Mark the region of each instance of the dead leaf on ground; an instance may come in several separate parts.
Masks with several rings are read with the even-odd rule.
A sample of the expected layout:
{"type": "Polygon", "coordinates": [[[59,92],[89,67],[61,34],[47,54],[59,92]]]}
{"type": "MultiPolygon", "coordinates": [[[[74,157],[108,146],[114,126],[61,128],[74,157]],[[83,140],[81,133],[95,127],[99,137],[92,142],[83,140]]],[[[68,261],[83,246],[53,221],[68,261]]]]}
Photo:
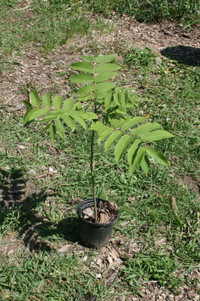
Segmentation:
{"type": "MultiPolygon", "coordinates": [[[[119,209],[117,205],[116,204],[112,202],[108,202],[100,201],[98,204],[97,213],[98,217],[98,221],[96,221],[100,224],[107,224],[111,222],[115,219],[118,214],[119,209]]],[[[82,211],[83,217],[86,220],[94,223],[94,207],[89,207],[87,208],[86,208],[82,211]]]]}

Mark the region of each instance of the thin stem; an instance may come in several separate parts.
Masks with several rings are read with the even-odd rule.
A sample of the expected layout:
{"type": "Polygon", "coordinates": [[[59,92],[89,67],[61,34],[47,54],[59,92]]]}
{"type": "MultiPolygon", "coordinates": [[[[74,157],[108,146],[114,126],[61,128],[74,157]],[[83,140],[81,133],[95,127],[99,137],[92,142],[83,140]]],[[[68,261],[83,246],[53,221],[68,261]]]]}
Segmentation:
{"type": "Polygon", "coordinates": [[[94,205],[94,215],[95,223],[97,223],[97,218],[98,220],[97,213],[97,207],[96,198],[95,187],[94,170],[94,139],[95,133],[96,132],[92,131],[91,144],[91,158],[90,163],[91,173],[92,185],[92,189],[94,205]]]}
{"type": "MultiPolygon", "coordinates": [[[[97,210],[96,194],[95,189],[95,183],[94,166],[94,141],[95,133],[93,129],[92,133],[91,142],[91,158],[90,165],[91,171],[92,189],[93,198],[94,206],[94,218],[96,224],[98,219],[97,210]]],[[[94,103],[94,113],[97,113],[97,103],[96,94],[95,83],[95,79],[93,83],[94,87],[94,92],[95,96],[93,101],[94,103]]],[[[93,77],[95,76],[96,68],[95,64],[94,66],[94,72],[93,77]]]]}

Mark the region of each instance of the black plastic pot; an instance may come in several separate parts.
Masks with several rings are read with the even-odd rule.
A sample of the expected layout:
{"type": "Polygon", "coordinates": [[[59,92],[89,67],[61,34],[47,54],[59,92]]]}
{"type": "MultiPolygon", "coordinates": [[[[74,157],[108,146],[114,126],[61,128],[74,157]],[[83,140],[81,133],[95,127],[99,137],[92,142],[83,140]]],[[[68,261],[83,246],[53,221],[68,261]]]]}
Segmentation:
{"type": "MultiPolygon", "coordinates": [[[[109,241],[114,223],[118,217],[118,214],[112,222],[105,224],[92,223],[82,218],[82,211],[87,208],[92,207],[94,207],[94,203],[93,198],[91,198],[81,201],[77,209],[78,216],[80,221],[80,236],[83,243],[87,246],[98,248],[105,246],[108,241],[109,241]]],[[[109,202],[103,199],[97,198],[97,208],[100,201],[105,202],[109,202]]]]}

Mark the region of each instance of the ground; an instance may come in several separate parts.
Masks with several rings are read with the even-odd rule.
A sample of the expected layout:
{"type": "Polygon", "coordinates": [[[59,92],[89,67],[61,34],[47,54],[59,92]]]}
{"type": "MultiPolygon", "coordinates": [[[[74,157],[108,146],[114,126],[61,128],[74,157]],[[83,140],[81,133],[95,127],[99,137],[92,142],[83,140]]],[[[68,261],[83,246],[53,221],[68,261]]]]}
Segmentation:
{"type": "MultiPolygon", "coordinates": [[[[119,53],[120,48],[126,47],[130,48],[134,47],[143,48],[147,47],[153,51],[158,58],[159,64],[159,58],[162,54],[168,56],[172,55],[175,59],[184,60],[187,56],[187,61],[195,65],[200,63],[200,38],[199,29],[191,30],[183,30],[176,24],[171,22],[164,24],[148,24],[140,23],[126,16],[119,18],[113,15],[113,20],[103,20],[112,26],[112,31],[101,34],[97,31],[92,32],[89,36],[71,38],[66,45],[58,47],[48,54],[38,51],[36,45],[30,45],[19,54],[14,52],[11,59],[15,62],[11,70],[3,70],[0,74],[0,92],[8,113],[17,112],[22,115],[25,109],[22,101],[28,97],[27,92],[34,86],[41,92],[52,90],[62,95],[66,95],[66,90],[69,85],[69,65],[77,60],[80,54],[92,54],[94,49],[104,53],[119,53]]],[[[107,284],[120,281],[117,277],[118,269],[123,266],[123,258],[125,254],[130,257],[139,252],[143,246],[140,242],[132,240],[127,244],[123,238],[117,237],[117,239],[111,239],[108,245],[100,251],[96,251],[96,259],[92,261],[90,266],[95,270],[97,279],[103,279],[107,284]]],[[[176,295],[166,291],[164,287],[159,287],[156,281],[144,281],[142,290],[137,298],[127,295],[115,300],[139,300],[143,301],[152,300],[167,300],[171,301],[186,300],[199,300],[199,296],[197,292],[185,286],[180,289],[180,294],[176,295]]],[[[34,234],[34,228],[26,228],[21,238],[14,232],[3,239],[0,248],[0,256],[7,256],[11,262],[16,248],[20,254],[24,253],[34,252],[43,245],[42,239],[34,234]]],[[[32,192],[36,192],[37,189],[30,179],[26,185],[23,182],[19,187],[19,179],[10,183],[12,187],[0,187],[2,199],[6,197],[8,202],[13,200],[18,204],[23,201],[25,206],[27,205],[28,195],[32,192]]],[[[72,253],[85,254],[85,247],[78,243],[59,242],[52,245],[42,246],[58,254],[72,253]]],[[[42,177],[50,177],[57,172],[52,169],[44,170],[42,177]]],[[[16,148],[16,152],[22,152],[28,148],[28,145],[22,144],[18,144],[16,148]]],[[[83,256],[82,262],[87,272],[88,267],[83,263],[90,258],[90,251],[87,251],[87,255],[83,256]]],[[[184,185],[189,183],[198,189],[198,185],[186,177],[184,177],[184,185]]],[[[200,273],[198,269],[191,272],[189,277],[200,278],[200,273]]],[[[157,242],[160,245],[164,244],[166,248],[170,249],[170,245],[158,237],[157,242]]],[[[71,219],[62,223],[77,223],[71,219]]],[[[86,300],[96,300],[93,296],[88,296],[86,300]]],[[[78,204],[79,199],[74,199],[73,202],[78,204]]],[[[95,21],[97,16],[90,17],[95,21]]],[[[41,221],[38,218],[38,226],[41,221]]],[[[120,55],[118,59],[120,62],[120,55]]]]}
{"type": "MultiPolygon", "coordinates": [[[[105,20],[113,28],[112,32],[103,34],[95,31],[89,36],[71,38],[66,45],[56,48],[51,54],[43,54],[37,50],[37,47],[27,47],[27,49],[22,51],[21,58],[14,51],[12,58],[16,65],[8,75],[5,71],[0,73],[1,93],[4,99],[4,103],[12,110],[21,110],[22,106],[22,102],[27,96],[26,91],[32,87],[42,86],[44,90],[53,89],[62,94],[66,94],[66,88],[69,81],[68,70],[71,63],[77,60],[80,54],[91,54],[93,47],[102,52],[114,53],[124,46],[129,48],[133,47],[137,47],[141,49],[147,47],[153,51],[159,56],[162,54],[175,56],[176,60],[176,54],[182,59],[194,60],[198,64],[200,61],[200,37],[199,28],[192,30],[182,30],[176,23],[156,24],[150,24],[140,23],[127,17],[119,18],[114,16],[113,21],[109,20],[105,20]],[[62,72],[64,76],[60,78],[62,72]],[[172,51],[169,50],[172,46],[172,51]]],[[[93,16],[93,23],[98,18],[93,16]]]]}

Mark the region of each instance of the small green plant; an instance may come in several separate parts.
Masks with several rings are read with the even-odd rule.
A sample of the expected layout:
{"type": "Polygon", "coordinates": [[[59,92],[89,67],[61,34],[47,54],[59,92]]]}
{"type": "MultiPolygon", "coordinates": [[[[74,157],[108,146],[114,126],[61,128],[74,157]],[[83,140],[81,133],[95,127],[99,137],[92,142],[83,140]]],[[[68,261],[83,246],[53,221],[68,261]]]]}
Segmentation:
{"type": "Polygon", "coordinates": [[[139,65],[140,69],[142,67],[146,67],[153,63],[155,59],[156,55],[148,48],[147,47],[142,51],[136,48],[132,48],[131,51],[129,51],[124,55],[124,59],[126,64],[131,65],[131,64],[138,67],[139,65]]]}
{"type": "Polygon", "coordinates": [[[78,123],[86,130],[91,131],[91,155],[90,164],[92,184],[92,192],[94,203],[94,222],[98,221],[95,187],[94,160],[94,140],[97,134],[99,143],[104,141],[104,148],[107,150],[114,146],[114,154],[117,164],[127,151],[127,160],[131,174],[140,166],[147,176],[150,166],[150,158],[162,165],[166,166],[170,165],[162,153],[152,146],[153,142],[174,136],[163,129],[161,125],[155,122],[147,122],[146,117],[136,116],[132,117],[132,111],[140,96],[131,88],[119,87],[109,80],[117,76],[117,72],[121,67],[115,63],[115,55],[100,55],[98,56],[81,56],[83,62],[72,63],[71,68],[79,72],[71,77],[71,82],[81,85],[76,93],[76,97],[64,100],[59,94],[52,99],[51,93],[47,93],[43,95],[41,100],[36,91],[30,92],[30,102],[26,101],[24,103],[27,107],[27,111],[24,117],[24,125],[28,125],[33,120],[38,119],[46,125],[41,132],[48,131],[52,142],[56,139],[57,134],[64,139],[67,127],[73,131],[76,129],[76,123],[78,123]]]}

